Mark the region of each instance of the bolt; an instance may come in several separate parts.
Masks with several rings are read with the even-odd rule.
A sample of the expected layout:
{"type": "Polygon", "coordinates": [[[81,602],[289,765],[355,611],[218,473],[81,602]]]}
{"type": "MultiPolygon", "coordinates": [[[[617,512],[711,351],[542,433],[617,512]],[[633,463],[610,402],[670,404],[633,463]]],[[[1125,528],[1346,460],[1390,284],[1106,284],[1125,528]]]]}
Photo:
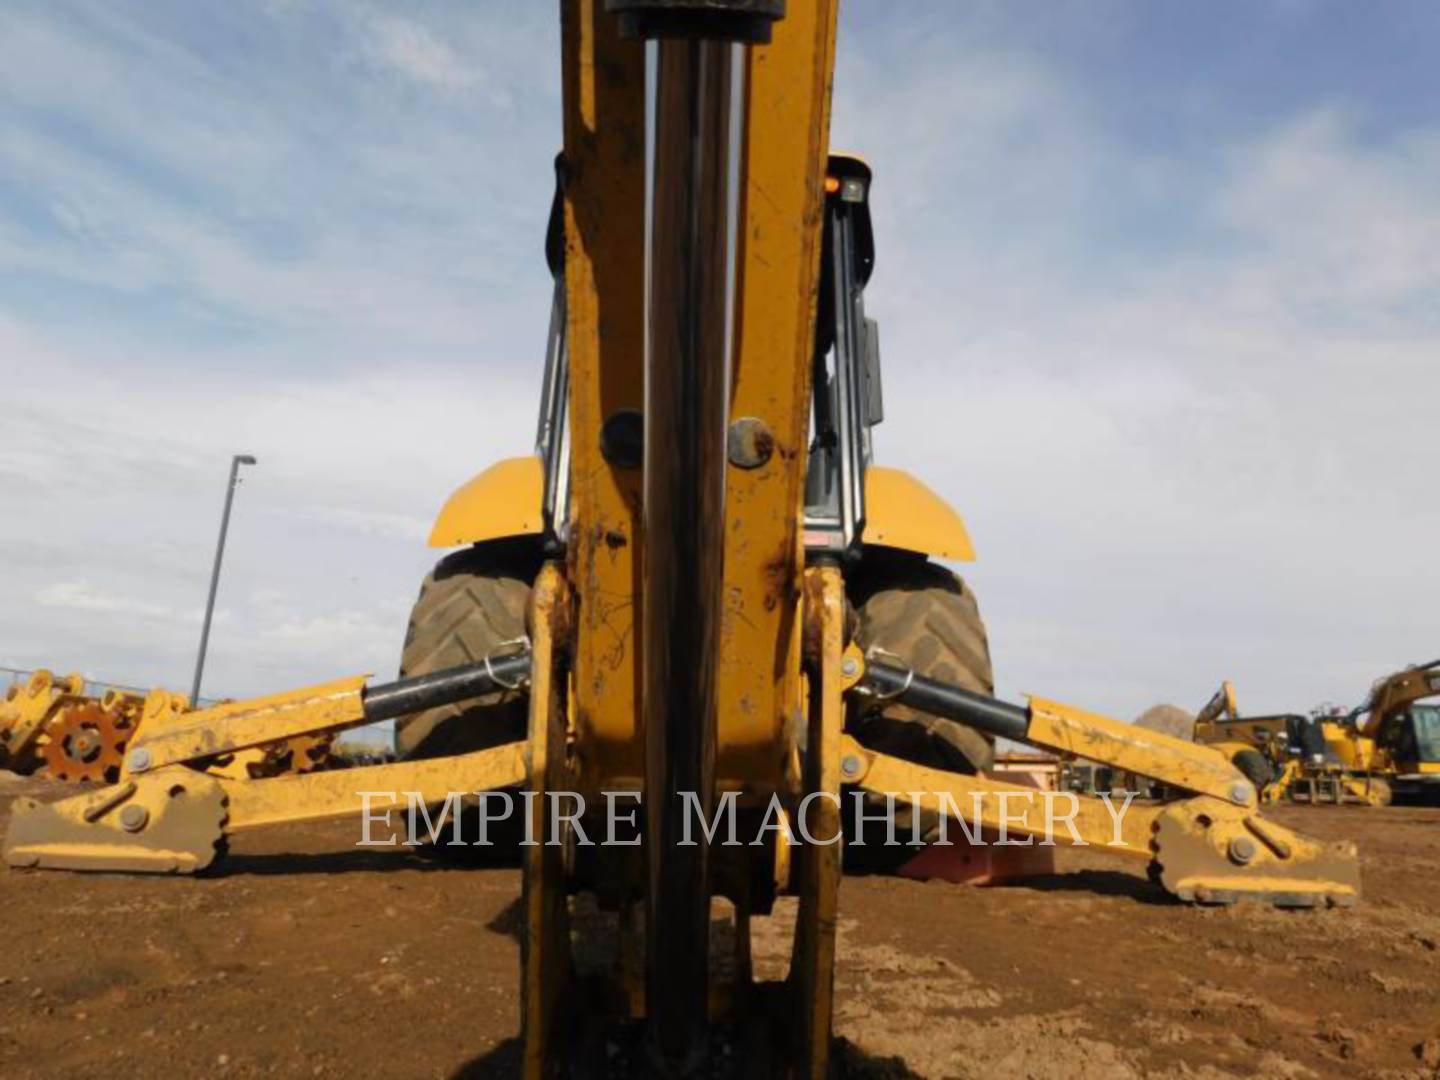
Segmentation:
{"type": "Polygon", "coordinates": [[[640,411],[632,409],[619,409],[606,418],[601,427],[600,442],[602,454],[607,461],[618,468],[640,468],[643,462],[644,426],[643,415],[640,411]]]}
{"type": "Polygon", "coordinates": [[[148,822],[149,814],[146,808],[140,804],[132,803],[125,806],[121,811],[119,819],[122,828],[128,832],[137,832],[143,829],[148,822]]]}
{"type": "Polygon", "coordinates": [[[846,657],[842,662],[841,669],[844,676],[849,677],[853,677],[859,673],[859,663],[852,657],[846,657]]]}
{"type": "Polygon", "coordinates": [[[129,753],[128,764],[131,772],[144,772],[152,766],[152,757],[150,751],[145,748],[138,748],[129,753]]]}
{"type": "Polygon", "coordinates": [[[727,431],[727,455],[730,463],[741,469],[756,469],[767,463],[775,452],[775,438],[772,430],[764,421],[753,417],[743,417],[733,423],[727,431]]]}
{"type": "Polygon", "coordinates": [[[1229,846],[1229,856],[1232,861],[1241,866],[1249,864],[1258,855],[1258,849],[1254,840],[1247,835],[1240,835],[1232,839],[1229,846]]]}
{"type": "Polygon", "coordinates": [[[1253,787],[1246,781],[1235,781],[1230,790],[1230,797],[1233,802],[1239,805],[1247,805],[1254,795],[1253,787]]]}
{"type": "Polygon", "coordinates": [[[841,767],[841,771],[846,777],[853,778],[858,777],[862,770],[862,763],[859,757],[855,755],[847,755],[842,758],[841,767]]]}

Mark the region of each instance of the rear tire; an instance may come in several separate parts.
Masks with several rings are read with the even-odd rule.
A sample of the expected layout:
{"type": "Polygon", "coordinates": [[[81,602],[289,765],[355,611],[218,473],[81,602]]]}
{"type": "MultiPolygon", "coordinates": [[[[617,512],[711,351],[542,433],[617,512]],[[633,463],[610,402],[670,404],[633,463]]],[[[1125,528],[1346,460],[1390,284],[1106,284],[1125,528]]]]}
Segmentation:
{"type": "Polygon", "coordinates": [[[1231,762],[1255,787],[1257,794],[1262,793],[1276,778],[1275,770],[1271,762],[1259,751],[1251,749],[1241,749],[1232,754],[1231,762]]]}
{"type": "MultiPolygon", "coordinates": [[[[864,652],[876,647],[896,656],[918,674],[989,696],[993,695],[993,672],[987,636],[974,594],[962,578],[916,554],[885,549],[869,549],[850,597],[860,619],[855,640],[864,652]]],[[[972,773],[993,767],[994,738],[953,720],[941,719],[893,703],[852,718],[855,733],[867,746],[917,763],[972,773]]]]}
{"type": "MultiPolygon", "coordinates": [[[[407,630],[399,675],[414,676],[481,661],[504,643],[524,636],[530,592],[543,558],[538,542],[528,537],[482,543],[445,557],[423,583],[407,630]]],[[[400,758],[427,758],[459,754],[526,738],[527,698],[525,692],[504,690],[408,716],[396,722],[396,752],[400,758]]]]}
{"type": "MultiPolygon", "coordinates": [[[[896,656],[915,673],[985,695],[993,695],[993,673],[987,636],[973,592],[959,576],[917,554],[884,548],[869,548],[848,593],[858,618],[856,642],[864,652],[876,648],[896,656]]],[[[848,718],[849,731],[867,747],[918,764],[969,774],[990,770],[994,760],[994,737],[957,722],[925,714],[895,703],[859,701],[848,718]]],[[[884,848],[885,830],[868,826],[863,834],[864,844],[846,851],[852,869],[891,869],[910,858],[914,847],[884,848]]],[[[903,842],[913,834],[911,813],[898,805],[895,817],[897,838],[903,842]]],[[[938,834],[938,815],[926,812],[921,817],[919,834],[929,843],[938,834]]],[[[886,806],[883,796],[866,795],[868,813],[880,812],[886,806]]],[[[844,814],[853,846],[853,814],[844,814]]]]}

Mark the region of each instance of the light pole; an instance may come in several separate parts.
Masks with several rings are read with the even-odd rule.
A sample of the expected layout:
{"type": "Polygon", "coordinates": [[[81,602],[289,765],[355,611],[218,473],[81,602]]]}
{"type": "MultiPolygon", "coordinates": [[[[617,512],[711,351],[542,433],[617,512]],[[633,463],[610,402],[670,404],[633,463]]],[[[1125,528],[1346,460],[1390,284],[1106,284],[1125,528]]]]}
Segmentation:
{"type": "Polygon", "coordinates": [[[242,454],[232,457],[217,545],[194,674],[191,697],[192,707],[198,707],[199,703],[202,677],[217,590],[235,490],[239,481],[238,477],[240,465],[257,465],[255,456],[242,454]]]}

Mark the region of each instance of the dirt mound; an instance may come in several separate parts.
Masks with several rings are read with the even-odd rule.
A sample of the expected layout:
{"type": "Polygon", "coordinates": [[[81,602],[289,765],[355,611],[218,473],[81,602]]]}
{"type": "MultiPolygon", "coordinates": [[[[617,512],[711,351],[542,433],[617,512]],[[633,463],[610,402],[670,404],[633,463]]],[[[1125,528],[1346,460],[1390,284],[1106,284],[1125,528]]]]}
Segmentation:
{"type": "Polygon", "coordinates": [[[1192,737],[1195,718],[1194,714],[1172,704],[1158,704],[1145,711],[1134,722],[1136,726],[1171,735],[1188,740],[1192,737]]]}

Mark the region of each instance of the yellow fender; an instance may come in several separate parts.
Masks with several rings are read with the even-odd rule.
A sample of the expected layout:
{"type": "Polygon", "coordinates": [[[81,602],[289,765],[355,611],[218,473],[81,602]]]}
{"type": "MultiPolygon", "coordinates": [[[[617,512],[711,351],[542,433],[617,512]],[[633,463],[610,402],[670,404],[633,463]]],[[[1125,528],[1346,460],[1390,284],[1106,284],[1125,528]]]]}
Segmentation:
{"type": "Polygon", "coordinates": [[[540,534],[543,530],[543,497],[544,479],[542,463],[536,455],[500,461],[475,477],[451,495],[435,521],[428,541],[431,547],[453,547],[508,537],[540,534]]]}
{"type": "MultiPolygon", "coordinates": [[[[434,547],[453,547],[509,537],[540,534],[543,529],[543,468],[539,457],[530,456],[499,461],[456,491],[446,502],[434,524],[428,543],[434,547]]],[[[863,541],[958,561],[974,561],[975,554],[967,528],[959,515],[926,485],[903,470],[873,466],[867,470],[865,483],[866,517],[863,541]]]]}
{"type": "Polygon", "coordinates": [[[865,473],[865,503],[866,523],[862,539],[866,543],[887,546],[957,561],[975,561],[975,553],[968,531],[960,515],[947,503],[923,483],[903,470],[872,466],[865,473]]]}

